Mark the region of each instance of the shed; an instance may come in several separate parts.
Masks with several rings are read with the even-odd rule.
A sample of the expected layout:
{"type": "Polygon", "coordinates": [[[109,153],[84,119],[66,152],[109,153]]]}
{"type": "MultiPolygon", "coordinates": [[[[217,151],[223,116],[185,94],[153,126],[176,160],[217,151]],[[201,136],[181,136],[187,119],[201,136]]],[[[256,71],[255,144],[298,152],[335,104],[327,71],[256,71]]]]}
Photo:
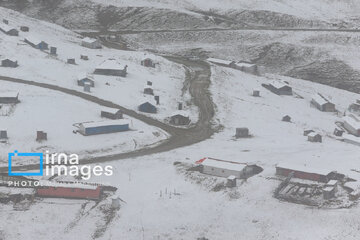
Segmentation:
{"type": "Polygon", "coordinates": [[[8,139],[8,135],[6,130],[0,130],[0,140],[4,140],[8,139]]]}
{"type": "Polygon", "coordinates": [[[96,122],[80,123],[79,126],[79,132],[83,135],[85,136],[103,134],[114,133],[118,132],[127,131],[131,128],[129,127],[130,123],[129,120],[122,119],[120,120],[116,120],[104,121],[96,122]]]}
{"type": "Polygon", "coordinates": [[[114,108],[103,107],[103,109],[101,111],[101,117],[107,118],[115,120],[116,119],[121,119],[123,118],[123,114],[120,109],[114,108]]]}
{"type": "Polygon", "coordinates": [[[102,48],[102,46],[99,40],[94,38],[92,38],[86,37],[82,39],[81,44],[82,46],[93,49],[98,49],[102,48]]]}
{"type": "Polygon", "coordinates": [[[156,104],[150,103],[153,101],[149,102],[151,101],[146,101],[144,102],[138,106],[138,110],[142,112],[151,113],[157,113],[157,109],[155,105],[156,104]]]}
{"type": "Polygon", "coordinates": [[[200,167],[200,171],[201,173],[215,176],[227,178],[231,176],[233,176],[236,178],[243,179],[252,176],[257,166],[255,165],[249,165],[246,163],[242,163],[234,161],[230,161],[217,159],[207,157],[202,159],[201,159],[196,162],[200,167]]]}
{"type": "Polygon", "coordinates": [[[282,121],[287,122],[291,122],[291,117],[289,115],[285,115],[284,117],[283,115],[282,121]]]}
{"type": "Polygon", "coordinates": [[[1,66],[4,67],[9,67],[14,68],[18,67],[18,63],[17,60],[8,58],[1,60],[1,66]]]}
{"type": "Polygon", "coordinates": [[[118,197],[114,198],[116,197],[112,198],[111,208],[114,209],[120,209],[121,205],[121,199],[118,197]]]}
{"type": "Polygon", "coordinates": [[[235,187],[236,187],[236,177],[232,175],[227,178],[226,186],[230,188],[235,187]]]}
{"type": "Polygon", "coordinates": [[[154,92],[152,87],[147,85],[145,86],[144,87],[143,93],[149,95],[154,95],[154,92]]]}
{"type": "Polygon", "coordinates": [[[67,63],[70,64],[76,64],[75,59],[76,58],[69,58],[68,60],[67,58],[67,63]]]}
{"type": "Polygon", "coordinates": [[[91,86],[90,83],[84,83],[83,90],[84,88],[84,92],[89,92],[90,94],[91,90],[91,86]]]}
{"type": "Polygon", "coordinates": [[[77,82],[78,86],[84,86],[85,84],[89,84],[92,88],[93,86],[94,88],[95,84],[93,77],[84,72],[83,72],[79,74],[77,78],[77,82]]]}
{"type": "Polygon", "coordinates": [[[29,27],[27,26],[22,26],[21,25],[20,30],[24,32],[29,32],[29,27]]]}
{"type": "Polygon", "coordinates": [[[66,184],[55,183],[51,184],[44,184],[47,186],[37,187],[36,190],[36,195],[40,197],[61,198],[84,199],[95,200],[99,200],[101,196],[102,192],[102,188],[101,186],[97,186],[82,184],[66,184]]]}
{"type": "Polygon", "coordinates": [[[240,61],[234,64],[234,68],[242,71],[247,73],[254,74],[258,74],[258,69],[257,65],[250,62],[244,61],[240,61]]]}
{"type": "Polygon", "coordinates": [[[315,168],[298,165],[288,163],[284,163],[276,166],[276,175],[287,177],[288,177],[291,172],[295,172],[294,173],[293,177],[296,178],[307,180],[315,181],[319,182],[326,183],[328,182],[333,171],[330,171],[324,168],[318,169],[315,168]]]}
{"type": "Polygon", "coordinates": [[[260,90],[256,89],[254,89],[253,92],[252,96],[256,97],[260,97],[260,90]]]}
{"type": "Polygon", "coordinates": [[[349,114],[343,118],[343,127],[351,134],[355,136],[360,137],[360,119],[353,114],[349,114]]]}
{"type": "Polygon", "coordinates": [[[249,137],[249,129],[247,128],[236,128],[236,132],[235,137],[238,138],[244,138],[249,137]]]}
{"type": "Polygon", "coordinates": [[[179,111],[174,112],[171,117],[170,119],[170,123],[174,125],[188,125],[191,121],[190,122],[190,117],[188,113],[187,112],[182,110],[177,110],[179,111]]]}
{"type": "Polygon", "coordinates": [[[53,55],[57,55],[57,48],[55,47],[50,47],[50,54],[53,55]]]}
{"type": "Polygon", "coordinates": [[[0,104],[11,104],[18,103],[19,101],[19,93],[17,92],[4,92],[0,93],[0,104]]]}
{"type": "Polygon", "coordinates": [[[37,134],[36,141],[43,141],[47,140],[47,133],[43,131],[37,131],[37,134]]]}
{"type": "Polygon", "coordinates": [[[14,28],[9,26],[9,25],[2,23],[0,23],[0,31],[1,31],[10,36],[17,36],[19,35],[19,31],[18,30],[14,28]]]}
{"type": "Polygon", "coordinates": [[[103,62],[98,66],[96,68],[94,72],[94,74],[104,75],[113,76],[118,76],[125,77],[127,74],[127,65],[123,66],[119,64],[116,60],[112,59],[108,59],[103,62]]]}
{"type": "Polygon", "coordinates": [[[268,85],[265,85],[270,91],[278,95],[292,95],[292,88],[287,84],[281,81],[272,80],[268,85]]]}
{"type": "Polygon", "coordinates": [[[47,43],[32,36],[29,36],[27,37],[23,40],[31,46],[37,49],[44,50],[48,50],[48,43],[47,43]]]}
{"type": "Polygon", "coordinates": [[[315,132],[312,132],[307,135],[308,139],[308,141],[313,142],[320,142],[321,144],[322,140],[322,136],[319,134],[315,132]]]}
{"type": "Polygon", "coordinates": [[[86,55],[80,55],[80,59],[83,60],[89,60],[88,56],[86,55]]]}
{"type": "Polygon", "coordinates": [[[146,58],[142,60],[141,63],[142,66],[155,68],[155,64],[152,59],[148,58],[146,58]]]}
{"type": "Polygon", "coordinates": [[[335,104],[331,103],[329,100],[319,93],[317,93],[312,97],[311,104],[321,111],[326,112],[334,112],[336,111],[335,106],[335,104]]]}

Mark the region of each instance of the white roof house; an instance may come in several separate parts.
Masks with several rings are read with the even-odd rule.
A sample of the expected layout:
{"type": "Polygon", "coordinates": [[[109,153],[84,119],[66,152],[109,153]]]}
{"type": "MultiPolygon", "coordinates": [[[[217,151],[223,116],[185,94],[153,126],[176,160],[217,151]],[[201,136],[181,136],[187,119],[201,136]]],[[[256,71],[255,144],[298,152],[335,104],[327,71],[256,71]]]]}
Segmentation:
{"type": "Polygon", "coordinates": [[[235,61],[225,60],[213,58],[209,58],[206,60],[212,63],[225,65],[229,65],[235,61]]]}
{"type": "Polygon", "coordinates": [[[321,105],[328,103],[329,101],[324,97],[318,93],[316,94],[312,97],[312,100],[316,102],[321,105]]]}
{"type": "Polygon", "coordinates": [[[6,24],[0,23],[0,29],[5,32],[8,32],[12,30],[17,30],[15,28],[11,27],[10,26],[6,24]]]}
{"type": "Polygon", "coordinates": [[[248,68],[256,66],[256,64],[249,63],[240,61],[241,62],[237,62],[236,65],[236,66],[241,67],[248,67],[248,68]]]}

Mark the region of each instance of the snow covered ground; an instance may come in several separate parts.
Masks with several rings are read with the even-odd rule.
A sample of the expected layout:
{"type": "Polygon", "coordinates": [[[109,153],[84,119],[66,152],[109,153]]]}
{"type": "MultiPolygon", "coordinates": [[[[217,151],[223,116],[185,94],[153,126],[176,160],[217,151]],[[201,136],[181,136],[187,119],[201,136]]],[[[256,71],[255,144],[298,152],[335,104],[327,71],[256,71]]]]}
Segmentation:
{"type": "MultiPolygon", "coordinates": [[[[46,150],[59,153],[78,154],[81,158],[91,156],[99,156],[130,151],[154,144],[167,138],[168,134],[159,129],[150,126],[142,122],[124,115],[124,118],[129,119],[131,131],[93,136],[84,136],[80,134],[74,134],[72,130],[79,130],[73,124],[84,122],[99,121],[105,121],[110,119],[101,118],[100,113],[103,107],[87,101],[61,93],[36,87],[19,84],[5,82],[1,82],[0,89],[0,94],[8,92],[19,92],[19,99],[21,102],[12,107],[3,104],[4,108],[0,110],[4,115],[0,116],[0,125],[2,130],[7,130],[9,139],[7,143],[0,143],[0,161],[1,165],[7,165],[7,153],[17,150],[20,152],[42,152],[46,150]],[[48,141],[40,142],[36,142],[36,131],[45,131],[48,135],[48,141]]],[[[14,162],[14,165],[22,165],[29,164],[29,162],[14,162]]]]}

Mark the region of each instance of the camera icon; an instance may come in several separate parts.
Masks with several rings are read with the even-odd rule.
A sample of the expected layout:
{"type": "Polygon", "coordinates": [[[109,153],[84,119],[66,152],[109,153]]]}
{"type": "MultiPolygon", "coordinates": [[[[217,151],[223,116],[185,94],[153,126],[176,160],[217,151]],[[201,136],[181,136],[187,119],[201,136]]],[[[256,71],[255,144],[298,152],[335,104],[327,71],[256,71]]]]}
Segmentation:
{"type": "Polygon", "coordinates": [[[21,153],[16,150],[12,153],[8,153],[8,176],[42,176],[43,174],[43,153],[21,153]],[[15,157],[21,158],[22,157],[34,157],[39,158],[39,172],[12,172],[12,161],[13,161],[15,157]]]}

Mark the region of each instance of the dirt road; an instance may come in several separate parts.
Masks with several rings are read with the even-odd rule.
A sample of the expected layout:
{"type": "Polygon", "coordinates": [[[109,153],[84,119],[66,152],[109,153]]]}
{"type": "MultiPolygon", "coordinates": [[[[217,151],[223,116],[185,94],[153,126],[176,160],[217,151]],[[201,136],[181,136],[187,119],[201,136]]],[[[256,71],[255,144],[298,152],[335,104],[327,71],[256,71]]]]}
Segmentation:
{"type": "MultiPolygon", "coordinates": [[[[154,147],[150,148],[145,148],[130,152],[83,159],[81,160],[81,164],[98,163],[142,156],[168,151],[200,142],[211,137],[213,133],[217,131],[219,127],[212,124],[212,120],[214,115],[214,106],[208,88],[210,84],[210,78],[211,72],[210,67],[206,62],[200,61],[192,61],[179,57],[166,57],[167,59],[184,65],[188,69],[186,73],[186,81],[189,85],[189,89],[193,102],[199,108],[199,119],[193,128],[185,129],[177,128],[138,113],[132,110],[123,107],[115,103],[81,92],[54,85],[3,76],[0,76],[0,81],[5,81],[30,85],[57,91],[77,97],[103,106],[121,109],[125,114],[168,132],[171,136],[166,140],[154,147]]],[[[40,166],[36,165],[30,165],[18,167],[13,167],[13,170],[27,170],[38,169],[40,166]]],[[[2,167],[0,172],[7,172],[7,167],[2,167]]]]}

